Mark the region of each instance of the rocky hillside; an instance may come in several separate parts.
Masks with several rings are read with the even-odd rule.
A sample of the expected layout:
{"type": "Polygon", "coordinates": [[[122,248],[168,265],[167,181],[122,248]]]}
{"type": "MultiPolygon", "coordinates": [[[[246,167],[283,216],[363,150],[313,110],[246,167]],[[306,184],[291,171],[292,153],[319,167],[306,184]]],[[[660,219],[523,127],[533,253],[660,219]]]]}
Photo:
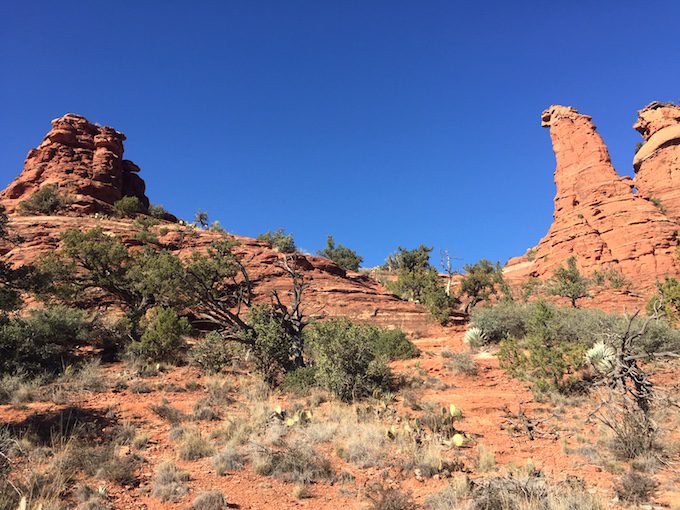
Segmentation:
{"type": "Polygon", "coordinates": [[[542,125],[549,128],[557,164],[555,171],[556,194],[553,224],[544,238],[524,255],[510,260],[504,272],[511,281],[518,283],[531,277],[548,278],[569,256],[575,256],[582,271],[587,275],[597,271],[616,270],[632,283],[633,292],[611,292],[605,297],[600,296],[600,302],[608,302],[609,308],[627,304],[636,305],[643,303],[658,279],[667,275],[677,275],[680,269],[676,258],[677,232],[680,227],[680,152],[677,144],[680,139],[680,108],[670,104],[653,103],[639,112],[639,119],[634,127],[641,132],[646,141],[638,151],[634,163],[636,174],[634,179],[620,176],[612,165],[607,147],[589,116],[581,114],[571,107],[553,106],[542,113],[542,125]]]}
{"type": "MultiPolygon", "coordinates": [[[[68,114],[52,122],[52,128],[38,147],[30,150],[22,172],[0,195],[0,200],[10,214],[10,227],[21,240],[18,244],[8,244],[1,249],[10,262],[18,265],[31,262],[40,254],[58,248],[60,233],[70,228],[89,229],[97,226],[121,238],[129,245],[139,244],[135,237],[141,227],[132,220],[109,217],[114,203],[124,196],[137,196],[145,207],[149,205],[144,182],[138,175],[139,167],[123,158],[123,134],[110,127],[100,127],[77,115],[68,114]],[[17,207],[46,184],[56,186],[61,194],[68,198],[68,203],[58,215],[44,216],[21,215],[17,207]]],[[[399,327],[413,333],[421,333],[432,327],[426,311],[418,305],[400,300],[368,276],[348,273],[331,261],[323,258],[299,253],[294,255],[296,268],[302,271],[307,285],[304,302],[307,314],[338,315],[399,327]]],[[[280,266],[281,254],[264,243],[247,237],[231,236],[240,243],[235,250],[242,258],[253,281],[257,300],[268,300],[272,290],[277,289],[284,295],[291,285],[290,278],[280,266]]],[[[193,250],[201,250],[223,235],[169,221],[164,221],[151,228],[163,248],[185,256],[193,250]]]]}

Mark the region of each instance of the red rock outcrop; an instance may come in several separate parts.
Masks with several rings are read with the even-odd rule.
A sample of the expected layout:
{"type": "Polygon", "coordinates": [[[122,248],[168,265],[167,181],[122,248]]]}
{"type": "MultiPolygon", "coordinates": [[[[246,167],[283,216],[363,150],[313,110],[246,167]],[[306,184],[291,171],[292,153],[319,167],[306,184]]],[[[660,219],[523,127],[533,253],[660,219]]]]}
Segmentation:
{"type": "MultiPolygon", "coordinates": [[[[148,206],[144,182],[136,173],[140,170],[132,163],[122,159],[124,135],[114,129],[98,127],[79,115],[68,114],[52,122],[53,128],[39,147],[30,151],[22,172],[0,195],[0,200],[10,214],[10,228],[22,241],[18,244],[4,243],[0,248],[3,258],[14,265],[30,264],[41,254],[58,248],[60,234],[67,229],[90,229],[97,226],[122,239],[128,245],[140,244],[134,238],[138,228],[132,220],[105,219],[88,214],[94,212],[107,212],[115,201],[126,195],[137,196],[148,206]],[[55,185],[71,198],[70,215],[46,216],[29,216],[13,214],[20,203],[45,184],[55,185]]],[[[303,272],[306,284],[304,303],[306,313],[333,316],[346,316],[387,326],[396,326],[412,333],[424,333],[432,328],[437,329],[422,306],[401,300],[369,276],[346,272],[330,260],[305,254],[295,254],[295,267],[303,272]]],[[[292,286],[290,278],[280,266],[280,254],[264,243],[247,237],[231,236],[240,243],[234,250],[242,259],[249,273],[258,300],[270,300],[272,290],[279,290],[283,300],[292,286]]],[[[203,250],[222,235],[175,223],[165,222],[153,228],[164,248],[184,257],[196,250],[203,250]],[[169,230],[163,235],[159,234],[161,226],[169,230]]]]}
{"type": "Polygon", "coordinates": [[[144,206],[148,207],[149,201],[145,194],[145,183],[137,174],[140,168],[130,161],[123,159],[123,142],[126,136],[112,128],[98,126],[79,115],[68,114],[52,121],[52,128],[38,147],[30,150],[25,161],[23,171],[0,195],[0,200],[10,213],[15,211],[19,204],[45,185],[55,185],[69,199],[69,210],[81,213],[109,212],[113,204],[124,196],[137,196],[144,206]]]}
{"type": "MultiPolygon", "coordinates": [[[[675,258],[677,219],[671,212],[676,205],[670,198],[677,196],[673,193],[673,183],[665,183],[659,176],[666,161],[661,159],[666,150],[662,144],[641,163],[649,166],[657,157],[655,169],[645,173],[650,177],[639,180],[620,176],[613,168],[607,148],[589,117],[581,114],[571,107],[553,106],[542,113],[542,125],[549,128],[557,163],[555,171],[556,190],[554,220],[546,236],[524,256],[511,259],[506,266],[505,273],[510,280],[517,283],[530,277],[547,278],[571,256],[575,256],[583,272],[588,275],[596,270],[616,269],[640,289],[651,289],[657,280],[667,274],[677,274],[679,269],[675,258]],[[670,204],[669,214],[649,199],[652,194],[666,197],[670,204]]],[[[649,133],[648,145],[655,134],[678,126],[669,111],[659,115],[656,109],[641,111],[640,129],[649,133]]],[[[680,191],[676,184],[675,191],[680,191]]]]}
{"type": "Polygon", "coordinates": [[[680,106],[656,102],[649,105],[639,112],[638,120],[633,127],[642,134],[645,141],[636,154],[633,163],[636,173],[635,181],[638,195],[645,198],[658,200],[665,213],[677,222],[680,221],[680,106]]]}

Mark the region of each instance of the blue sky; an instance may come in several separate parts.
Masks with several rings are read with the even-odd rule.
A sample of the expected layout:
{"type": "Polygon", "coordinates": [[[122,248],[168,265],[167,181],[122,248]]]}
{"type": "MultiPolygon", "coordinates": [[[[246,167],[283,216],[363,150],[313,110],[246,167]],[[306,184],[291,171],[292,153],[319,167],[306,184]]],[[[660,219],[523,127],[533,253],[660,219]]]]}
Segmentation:
{"type": "Polygon", "coordinates": [[[540,128],[540,112],[552,103],[567,104],[593,116],[619,172],[630,174],[634,145],[641,138],[631,129],[637,110],[653,100],[680,100],[680,43],[677,36],[680,3],[669,1],[530,2],[376,1],[283,1],[177,2],[170,1],[64,2],[2,2],[0,9],[0,184],[4,186],[19,172],[28,149],[39,144],[53,118],[72,111],[127,133],[126,156],[141,166],[150,199],[185,218],[202,209],[233,233],[251,235],[281,227],[294,233],[298,246],[313,252],[323,247],[327,233],[364,255],[366,266],[377,265],[398,246],[432,245],[469,262],[485,257],[502,262],[536,244],[552,222],[554,159],[547,130],[540,128]]]}

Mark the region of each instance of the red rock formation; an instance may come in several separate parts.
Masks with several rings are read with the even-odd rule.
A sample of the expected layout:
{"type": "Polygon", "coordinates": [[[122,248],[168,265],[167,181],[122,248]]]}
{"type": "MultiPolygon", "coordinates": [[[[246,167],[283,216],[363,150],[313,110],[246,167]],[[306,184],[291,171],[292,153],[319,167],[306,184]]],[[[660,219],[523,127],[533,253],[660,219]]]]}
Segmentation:
{"type": "MultiPolygon", "coordinates": [[[[580,114],[572,107],[554,106],[542,113],[542,125],[549,128],[557,163],[555,174],[556,191],[554,221],[547,235],[525,255],[509,260],[505,270],[509,279],[517,283],[529,277],[547,278],[571,256],[575,256],[585,275],[601,269],[616,269],[640,289],[650,289],[664,274],[677,274],[678,267],[675,261],[676,233],[678,226],[676,219],[665,214],[660,207],[645,198],[653,187],[654,178],[641,183],[618,175],[612,165],[608,151],[589,116],[580,114]],[[647,193],[635,194],[634,186],[647,193]]],[[[673,121],[650,116],[644,128],[652,131],[673,121]]]]}
{"type": "Polygon", "coordinates": [[[140,170],[132,161],[122,160],[125,135],[109,127],[101,127],[91,123],[81,115],[67,114],[52,121],[52,128],[38,147],[30,150],[21,173],[0,195],[0,200],[10,213],[15,211],[19,204],[45,185],[55,185],[70,200],[69,209],[81,213],[108,212],[116,201],[125,196],[137,196],[146,207],[150,203],[145,195],[145,183],[137,174],[140,170]]]}
{"type": "Polygon", "coordinates": [[[680,221],[680,106],[656,102],[649,105],[639,112],[638,120],[633,127],[642,134],[645,142],[635,155],[633,164],[636,171],[635,183],[640,197],[657,199],[668,216],[676,221],[680,221]]]}
{"type": "MultiPolygon", "coordinates": [[[[0,246],[0,251],[11,264],[20,265],[33,262],[37,257],[58,247],[60,234],[69,228],[88,229],[97,226],[121,238],[129,245],[139,244],[133,239],[138,228],[131,220],[103,219],[83,214],[109,210],[112,204],[123,196],[137,196],[148,206],[144,182],[137,174],[139,168],[131,162],[122,159],[124,135],[111,128],[98,127],[79,115],[68,114],[52,122],[53,128],[39,147],[29,152],[23,171],[0,195],[0,199],[10,214],[10,228],[23,242],[0,246]],[[55,185],[71,198],[70,215],[39,217],[13,214],[19,204],[45,184],[55,185]]],[[[295,267],[303,272],[307,287],[304,297],[305,313],[349,317],[399,327],[413,333],[423,333],[435,327],[423,306],[400,300],[367,275],[349,274],[334,263],[324,258],[295,253],[295,267]]],[[[262,242],[245,237],[233,236],[240,243],[235,250],[247,267],[258,300],[270,300],[272,290],[278,290],[283,298],[291,288],[290,278],[279,265],[280,255],[262,242]]],[[[169,232],[160,237],[160,226],[153,227],[165,248],[185,257],[195,250],[203,250],[221,235],[174,223],[161,223],[169,232]]]]}

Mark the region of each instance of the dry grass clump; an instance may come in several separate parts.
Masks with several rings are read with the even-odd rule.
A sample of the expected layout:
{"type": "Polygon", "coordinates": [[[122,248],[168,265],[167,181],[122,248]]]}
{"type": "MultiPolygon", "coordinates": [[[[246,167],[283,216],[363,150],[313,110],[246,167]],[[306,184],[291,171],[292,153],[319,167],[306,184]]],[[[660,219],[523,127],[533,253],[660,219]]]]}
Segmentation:
{"type": "Polygon", "coordinates": [[[343,439],[341,443],[337,448],[337,454],[343,459],[360,467],[369,467],[377,465],[385,460],[386,448],[386,440],[384,429],[376,424],[356,422],[353,426],[345,422],[341,435],[343,439]]]}
{"type": "Polygon", "coordinates": [[[445,488],[435,493],[430,495],[425,499],[424,510],[457,510],[462,507],[466,497],[469,495],[470,485],[468,479],[464,476],[459,476],[451,480],[452,481],[445,488]]]}
{"type": "Polygon", "coordinates": [[[227,447],[213,457],[213,463],[217,471],[218,475],[222,476],[231,471],[235,471],[243,469],[245,462],[244,456],[238,452],[234,447],[227,447]]]}
{"type": "Polygon", "coordinates": [[[192,461],[210,456],[214,453],[214,449],[210,441],[203,436],[200,431],[190,430],[184,433],[180,440],[177,450],[178,456],[181,460],[192,461]]]}
{"type": "Polygon", "coordinates": [[[40,388],[43,382],[41,378],[35,378],[31,379],[21,374],[5,374],[0,379],[0,404],[6,404],[8,403],[16,405],[31,402],[39,398],[40,388]]]}
{"type": "Polygon", "coordinates": [[[478,375],[478,366],[470,354],[466,353],[451,353],[449,361],[445,364],[446,368],[450,370],[455,374],[470,376],[478,375]]]}
{"type": "Polygon", "coordinates": [[[175,502],[182,498],[188,492],[187,483],[189,479],[189,473],[178,469],[174,463],[169,461],[164,461],[156,467],[153,483],[152,495],[157,498],[165,502],[171,501],[175,502]]]}
{"type": "Polygon", "coordinates": [[[286,482],[306,484],[322,480],[331,480],[334,474],[329,460],[321,455],[308,445],[294,442],[287,443],[278,451],[274,451],[268,448],[260,447],[252,454],[252,469],[258,474],[271,476],[286,482]]]}
{"type": "Polygon", "coordinates": [[[200,493],[193,501],[190,510],[223,510],[226,506],[226,502],[223,494],[219,491],[215,490],[200,493]]]}
{"type": "Polygon", "coordinates": [[[163,398],[160,404],[150,406],[150,409],[158,416],[163,419],[164,419],[173,424],[176,424],[183,421],[187,418],[185,414],[171,405],[167,399],[163,398]]]}
{"type": "Polygon", "coordinates": [[[650,500],[656,490],[657,484],[654,479],[641,473],[631,470],[620,478],[619,482],[615,486],[615,491],[620,500],[635,504],[644,503],[650,500]]]}
{"type": "Polygon", "coordinates": [[[415,510],[418,508],[410,492],[404,492],[395,488],[387,488],[379,487],[371,494],[369,496],[371,503],[369,510],[415,510]]]}
{"type": "Polygon", "coordinates": [[[75,493],[76,500],[80,503],[76,506],[76,510],[107,510],[111,508],[111,506],[108,500],[108,495],[105,487],[101,486],[96,490],[92,489],[89,485],[82,484],[77,487],[75,493]]]}
{"type": "Polygon", "coordinates": [[[219,414],[212,406],[207,399],[200,399],[194,404],[192,412],[192,418],[197,421],[213,421],[219,419],[219,414]]]}

